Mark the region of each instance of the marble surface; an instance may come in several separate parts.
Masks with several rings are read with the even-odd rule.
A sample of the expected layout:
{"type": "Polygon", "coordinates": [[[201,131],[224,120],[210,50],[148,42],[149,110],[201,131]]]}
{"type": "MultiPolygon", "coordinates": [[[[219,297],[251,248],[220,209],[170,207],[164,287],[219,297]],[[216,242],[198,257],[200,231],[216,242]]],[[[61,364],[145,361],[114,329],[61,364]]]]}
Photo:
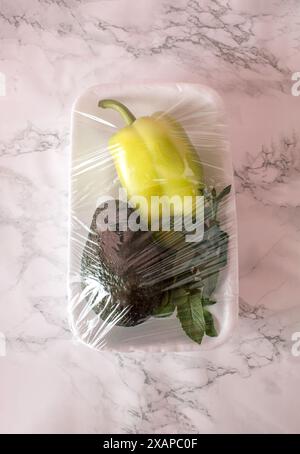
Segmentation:
{"type": "Polygon", "coordinates": [[[299,389],[300,357],[292,354],[292,334],[300,331],[300,135],[299,126],[300,98],[291,95],[292,73],[300,70],[300,3],[296,0],[262,2],[257,0],[140,0],[136,2],[128,0],[27,0],[0,0],[0,71],[5,77],[6,85],[0,96],[0,245],[1,306],[0,330],[6,339],[6,356],[2,345],[0,360],[0,432],[5,433],[216,433],[220,432],[257,433],[300,432],[299,389]],[[99,353],[74,343],[67,324],[66,309],[68,186],[70,111],[74,99],[92,84],[125,81],[186,81],[208,83],[222,95],[227,109],[235,170],[239,232],[240,284],[240,321],[230,341],[216,350],[204,353],[156,354],[123,354],[99,353]]]}

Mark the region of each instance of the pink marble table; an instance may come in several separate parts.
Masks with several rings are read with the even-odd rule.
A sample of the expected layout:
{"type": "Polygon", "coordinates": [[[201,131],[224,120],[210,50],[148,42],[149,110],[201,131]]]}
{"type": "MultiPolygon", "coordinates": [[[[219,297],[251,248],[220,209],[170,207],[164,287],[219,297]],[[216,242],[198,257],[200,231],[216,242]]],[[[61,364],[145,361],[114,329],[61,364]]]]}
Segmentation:
{"type": "Polygon", "coordinates": [[[6,340],[6,356],[0,335],[0,433],[118,433],[137,433],[300,432],[299,391],[300,358],[295,347],[296,332],[300,332],[300,97],[292,95],[292,74],[300,70],[300,3],[296,0],[262,2],[258,0],[138,0],[61,1],[37,0],[2,0],[0,4],[0,113],[0,244],[1,296],[0,331],[6,340]],[[235,171],[239,230],[240,294],[240,320],[231,340],[216,350],[204,353],[156,354],[137,354],[99,353],[73,343],[67,322],[66,306],[68,187],[68,170],[71,106],[76,97],[92,84],[140,80],[197,82],[209,84],[222,95],[227,109],[235,171]]]}

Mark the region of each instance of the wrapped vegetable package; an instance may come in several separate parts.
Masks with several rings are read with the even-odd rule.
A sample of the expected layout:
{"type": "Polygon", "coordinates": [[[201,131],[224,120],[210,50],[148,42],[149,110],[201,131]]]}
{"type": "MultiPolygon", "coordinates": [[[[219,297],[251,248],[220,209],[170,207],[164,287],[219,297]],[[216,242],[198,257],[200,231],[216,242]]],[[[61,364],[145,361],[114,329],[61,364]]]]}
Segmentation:
{"type": "Polygon", "coordinates": [[[231,333],[237,317],[238,299],[237,233],[231,156],[227,138],[222,104],[216,93],[207,87],[194,84],[146,84],[140,85],[94,86],[76,101],[73,112],[71,175],[69,299],[70,322],[75,338],[93,348],[126,351],[183,351],[214,347],[225,341],[231,333]]]}

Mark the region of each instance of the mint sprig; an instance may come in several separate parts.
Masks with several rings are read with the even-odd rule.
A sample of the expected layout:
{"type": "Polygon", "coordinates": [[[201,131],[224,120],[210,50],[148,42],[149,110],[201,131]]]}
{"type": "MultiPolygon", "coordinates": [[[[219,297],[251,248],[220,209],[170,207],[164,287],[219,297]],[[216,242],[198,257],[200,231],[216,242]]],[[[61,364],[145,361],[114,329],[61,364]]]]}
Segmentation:
{"type": "Polygon", "coordinates": [[[172,288],[166,291],[161,306],[157,309],[153,315],[157,317],[167,317],[173,314],[176,308],[177,312],[177,316],[186,335],[192,339],[196,343],[201,344],[204,335],[214,337],[218,335],[216,330],[213,315],[207,308],[217,302],[210,298],[215,290],[218,282],[219,272],[226,266],[227,262],[229,236],[225,231],[221,230],[217,217],[219,204],[230,192],[232,186],[226,186],[218,195],[214,188],[210,190],[206,187],[203,192],[205,200],[205,210],[204,215],[205,224],[203,240],[199,243],[195,243],[193,255],[189,260],[188,269],[175,277],[172,288]],[[185,283],[180,287],[180,282],[185,283]]]}

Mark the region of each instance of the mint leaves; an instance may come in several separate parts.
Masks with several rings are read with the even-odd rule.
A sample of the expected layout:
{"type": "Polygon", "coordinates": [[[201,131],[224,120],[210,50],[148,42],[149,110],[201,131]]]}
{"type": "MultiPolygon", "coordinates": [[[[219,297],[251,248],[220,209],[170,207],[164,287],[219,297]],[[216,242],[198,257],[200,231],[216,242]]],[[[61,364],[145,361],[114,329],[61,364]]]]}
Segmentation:
{"type": "Polygon", "coordinates": [[[156,317],[166,317],[171,316],[175,309],[175,305],[173,301],[172,291],[166,291],[162,300],[162,302],[159,308],[156,308],[152,315],[156,317]]]}
{"type": "Polygon", "coordinates": [[[203,241],[187,246],[178,252],[174,265],[174,272],[176,276],[170,289],[166,291],[161,306],[152,314],[156,317],[167,317],[173,314],[176,309],[178,319],[183,330],[190,339],[201,345],[204,335],[212,337],[218,336],[213,317],[208,307],[216,303],[211,297],[215,290],[218,282],[219,272],[226,266],[227,262],[229,235],[221,229],[217,217],[219,205],[230,192],[232,186],[226,186],[218,195],[215,189],[204,188],[205,206],[204,220],[205,224],[203,241]]]}
{"type": "Polygon", "coordinates": [[[156,317],[167,317],[173,314],[176,307],[177,311],[177,316],[185,333],[196,343],[200,344],[205,334],[212,337],[217,336],[217,335],[212,314],[208,311],[207,306],[215,304],[215,301],[209,299],[202,296],[201,291],[197,290],[192,292],[188,291],[184,287],[180,287],[167,291],[164,296],[161,306],[152,315],[156,317]]]}
{"type": "Polygon", "coordinates": [[[177,306],[177,316],[185,333],[196,343],[201,344],[203,337],[205,334],[211,337],[217,336],[217,332],[214,325],[213,317],[206,307],[209,305],[215,304],[215,301],[203,298],[200,292],[189,294],[185,297],[185,301],[182,300],[177,306]]]}

